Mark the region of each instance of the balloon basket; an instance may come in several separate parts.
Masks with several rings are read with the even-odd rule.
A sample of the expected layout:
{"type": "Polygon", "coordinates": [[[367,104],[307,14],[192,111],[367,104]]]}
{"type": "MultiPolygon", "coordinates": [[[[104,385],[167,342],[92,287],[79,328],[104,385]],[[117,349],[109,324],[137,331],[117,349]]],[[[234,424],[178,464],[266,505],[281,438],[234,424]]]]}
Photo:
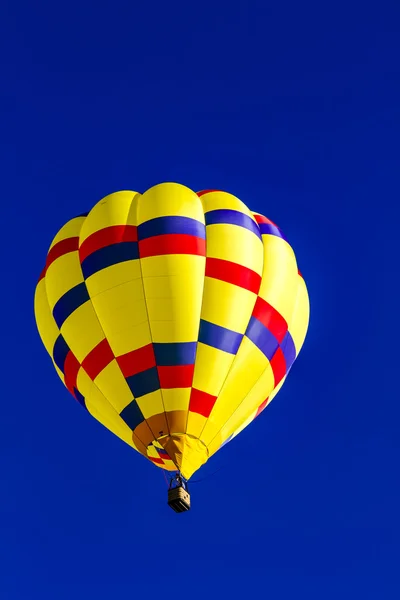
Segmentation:
{"type": "Polygon", "coordinates": [[[185,512],[190,510],[190,496],[189,492],[182,487],[175,487],[168,490],[168,504],[174,511],[178,513],[185,512]]]}

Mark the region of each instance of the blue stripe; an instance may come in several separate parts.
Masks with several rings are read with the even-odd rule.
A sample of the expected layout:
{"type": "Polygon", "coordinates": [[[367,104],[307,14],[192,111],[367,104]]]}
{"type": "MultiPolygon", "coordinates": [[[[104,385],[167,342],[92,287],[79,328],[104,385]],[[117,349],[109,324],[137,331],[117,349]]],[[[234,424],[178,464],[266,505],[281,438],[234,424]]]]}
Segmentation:
{"type": "Polygon", "coordinates": [[[279,346],[278,340],[275,337],[264,325],[253,316],[251,318],[245,334],[263,353],[269,360],[271,360],[279,346]]]}
{"type": "Polygon", "coordinates": [[[70,349],[69,348],[65,340],[61,334],[60,334],[57,339],[54,345],[53,350],[53,358],[55,363],[64,374],[64,365],[66,357],[70,349]]]}
{"type": "Polygon", "coordinates": [[[99,271],[115,264],[139,258],[138,247],[137,242],[120,242],[101,248],[97,250],[85,258],[82,263],[82,270],[85,279],[88,279],[90,276],[99,271]]]}
{"type": "Polygon", "coordinates": [[[286,366],[286,373],[288,373],[296,358],[296,350],[294,342],[291,335],[288,330],[281,344],[281,348],[285,358],[286,366]]]}
{"type": "Polygon", "coordinates": [[[133,395],[137,398],[160,389],[159,379],[157,370],[156,366],[126,378],[126,380],[131,390],[133,395]]]}
{"type": "Polygon", "coordinates": [[[67,318],[78,308],[87,301],[89,300],[89,295],[85,283],[82,282],[65,293],[57,302],[53,309],[53,316],[59,329],[60,329],[67,318]]]}
{"type": "Polygon", "coordinates": [[[260,230],[256,222],[247,215],[239,211],[228,209],[219,209],[210,211],[205,214],[205,219],[206,225],[221,224],[230,224],[239,226],[247,229],[255,233],[260,240],[262,240],[260,230]]]}
{"type": "Polygon", "coordinates": [[[166,366],[189,365],[194,364],[195,360],[197,346],[197,342],[184,342],[180,343],[153,343],[156,363],[159,366],[166,366]]]}
{"type": "Polygon", "coordinates": [[[136,401],[134,399],[130,404],[125,407],[119,415],[132,431],[145,420],[143,415],[136,401]]]}
{"type": "Polygon", "coordinates": [[[74,387],[74,393],[76,398],[79,403],[83,407],[87,410],[87,409],[84,396],[74,387]]]}
{"type": "Polygon", "coordinates": [[[200,342],[224,351],[231,354],[236,354],[238,350],[243,337],[243,335],[207,321],[201,319],[199,333],[199,342],[200,342]]]}
{"type": "Polygon", "coordinates": [[[259,227],[261,234],[270,234],[281,238],[287,241],[285,237],[279,228],[271,224],[265,223],[261,223],[260,222],[259,227]]]}
{"type": "Polygon", "coordinates": [[[167,216],[163,217],[159,217],[145,222],[138,226],[137,231],[139,241],[155,236],[166,234],[185,234],[195,236],[204,239],[206,238],[205,225],[198,220],[186,217],[178,216],[167,216]]]}

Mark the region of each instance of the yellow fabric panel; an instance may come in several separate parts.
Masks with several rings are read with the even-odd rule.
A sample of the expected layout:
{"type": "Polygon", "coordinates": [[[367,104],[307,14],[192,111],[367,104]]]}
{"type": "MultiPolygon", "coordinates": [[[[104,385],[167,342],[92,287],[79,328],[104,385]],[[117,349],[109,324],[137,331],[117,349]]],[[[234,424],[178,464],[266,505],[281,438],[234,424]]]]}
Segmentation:
{"type": "Polygon", "coordinates": [[[205,258],[201,256],[181,254],[176,254],[172,255],[166,255],[149,257],[140,259],[142,276],[145,279],[153,280],[153,287],[148,289],[153,295],[158,294],[158,297],[168,297],[166,287],[177,295],[181,293],[187,293],[185,289],[173,287],[174,283],[180,280],[183,274],[185,280],[189,278],[188,284],[191,284],[190,276],[193,274],[197,278],[204,278],[205,264],[205,258]],[[166,286],[166,280],[172,282],[166,286]]]}
{"type": "Polygon", "coordinates": [[[56,323],[52,315],[49,305],[46,290],[45,277],[38,282],[35,292],[34,301],[34,312],[39,335],[45,348],[51,359],[57,374],[65,386],[64,374],[63,374],[56,364],[53,358],[53,353],[54,345],[60,333],[56,323]]]}
{"type": "Polygon", "coordinates": [[[81,364],[87,356],[104,338],[104,334],[90,301],[87,301],[78,308],[66,319],[61,328],[61,332],[66,342],[73,353],[81,364]]]}
{"type": "Polygon", "coordinates": [[[184,275],[186,276],[190,274],[194,267],[198,273],[203,267],[203,278],[204,276],[204,257],[195,255],[175,254],[167,254],[158,256],[142,258],[140,259],[141,269],[141,275],[144,278],[159,277],[165,277],[167,272],[169,277],[180,276],[184,275]]]}
{"type": "Polygon", "coordinates": [[[183,342],[187,341],[187,337],[188,329],[183,322],[169,321],[152,321],[151,326],[152,340],[157,343],[166,342],[171,340],[171,339],[175,342],[183,342]]]}
{"type": "Polygon", "coordinates": [[[136,279],[111,288],[92,298],[92,303],[98,318],[107,337],[113,333],[117,333],[123,330],[127,330],[140,324],[147,320],[147,314],[142,283],[141,279],[136,279]]]}
{"type": "Polygon", "coordinates": [[[84,396],[85,400],[91,396],[94,392],[92,388],[96,388],[98,394],[102,396],[106,400],[104,396],[96,386],[84,369],[81,366],[78,371],[76,382],[76,386],[79,392],[84,396]]]}
{"type": "Polygon", "coordinates": [[[85,221],[85,217],[77,217],[68,221],[59,231],[54,238],[49,248],[49,250],[59,242],[72,237],[79,237],[80,232],[82,225],[85,221]]]}
{"type": "MultiPolygon", "coordinates": [[[[102,294],[92,300],[95,310],[103,329],[108,337],[121,332],[133,330],[137,326],[147,322],[146,308],[143,299],[124,304],[119,307],[115,307],[113,311],[112,306],[107,306],[107,300],[102,294]]],[[[135,344],[131,344],[132,350],[135,344]]]]}
{"type": "Polygon", "coordinates": [[[79,259],[78,251],[74,251],[63,255],[56,259],[49,267],[46,273],[46,286],[50,307],[53,309],[58,300],[67,292],[75,286],[84,281],[81,265],[79,259]]]}
{"type": "Polygon", "coordinates": [[[141,269],[139,260],[130,260],[115,264],[100,270],[90,276],[86,282],[86,284],[90,297],[93,298],[104,292],[128,282],[139,279],[141,282],[141,269]]]}
{"type": "Polygon", "coordinates": [[[242,334],[246,331],[249,320],[255,304],[256,295],[245,289],[217,279],[206,277],[204,284],[204,292],[201,315],[202,319],[242,334]]]}
{"type": "Polygon", "coordinates": [[[298,287],[295,304],[291,320],[289,325],[289,329],[296,347],[297,355],[298,355],[303,345],[308,328],[310,311],[309,297],[306,285],[302,277],[298,275],[298,287]]]}
{"type": "Polygon", "coordinates": [[[246,396],[242,401],[237,408],[226,421],[219,432],[219,436],[209,441],[207,445],[211,454],[217,450],[221,443],[230,437],[236,430],[240,428],[243,424],[259,407],[268,395],[268,390],[272,390],[274,386],[274,378],[271,366],[269,362],[267,367],[257,379],[246,396]]]}
{"type": "Polygon", "coordinates": [[[163,392],[162,392],[165,405],[168,407],[168,411],[187,411],[189,403],[190,398],[191,388],[179,388],[177,389],[163,389],[163,392]]]}
{"type": "Polygon", "coordinates": [[[146,274],[152,271],[146,265],[150,260],[153,264],[165,257],[154,257],[146,259],[141,259],[146,300],[146,304],[154,342],[178,342],[195,341],[198,335],[203,288],[205,264],[205,257],[183,255],[176,257],[180,264],[185,263],[186,269],[179,275],[156,276],[152,277],[146,274]]]}
{"type": "Polygon", "coordinates": [[[35,291],[34,304],[34,309],[36,321],[40,337],[48,353],[52,358],[54,345],[56,340],[59,335],[59,330],[50,310],[49,304],[46,291],[46,286],[45,277],[39,281],[35,291]]]}
{"type": "Polygon", "coordinates": [[[86,218],[81,230],[80,237],[80,245],[92,234],[102,229],[116,225],[125,225],[129,219],[129,214],[137,197],[140,196],[137,192],[131,191],[120,191],[111,194],[101,199],[91,210],[86,218]]]}
{"type": "Polygon", "coordinates": [[[193,387],[212,395],[217,396],[223,384],[227,372],[231,366],[235,356],[223,351],[199,342],[197,348],[196,360],[194,374],[193,387]]]}
{"type": "Polygon", "coordinates": [[[77,386],[79,390],[85,398],[85,402],[88,412],[105,427],[130,446],[137,450],[132,439],[132,432],[107,400],[103,394],[98,388],[90,379],[86,372],[81,368],[78,373],[77,382],[77,386]]]}
{"type": "Polygon", "coordinates": [[[287,242],[277,236],[269,235],[263,235],[264,251],[264,261],[266,269],[262,279],[259,295],[270,304],[284,317],[287,322],[290,322],[296,297],[298,282],[298,272],[296,259],[293,251],[287,242]]]}
{"type": "Polygon", "coordinates": [[[263,254],[263,245],[261,240],[251,231],[243,227],[230,224],[213,224],[207,226],[207,256],[213,257],[233,262],[248,267],[260,275],[262,274],[263,264],[264,259],[263,254]]]}
{"type": "Polygon", "coordinates": [[[105,367],[95,379],[95,384],[113,407],[120,414],[123,409],[133,400],[133,395],[115,359],[112,362],[105,367]]]}
{"type": "Polygon", "coordinates": [[[197,194],[188,188],[180,184],[174,183],[162,183],[151,188],[144,193],[137,201],[137,224],[139,225],[151,219],[166,216],[186,216],[197,220],[204,223],[204,216],[202,208],[202,204],[197,194]]]}
{"type": "Polygon", "coordinates": [[[202,431],[208,419],[202,415],[189,411],[188,415],[186,433],[194,437],[199,438],[202,431]]]}
{"type": "Polygon", "coordinates": [[[156,390],[156,391],[146,394],[137,399],[136,400],[141,411],[145,419],[148,419],[153,416],[164,412],[164,408],[161,390],[156,390]]]}
{"type": "MultiPolygon", "coordinates": [[[[262,352],[248,338],[244,337],[238,352],[233,363],[209,418],[201,435],[201,440],[207,445],[209,444],[218,431],[219,432],[242,403],[256,383],[266,370],[271,373],[270,392],[275,385],[271,367],[268,360],[262,352]]],[[[245,418],[261,404],[262,400],[255,406],[246,404],[243,409],[246,413],[245,418]]],[[[267,389],[267,393],[264,392],[264,400],[269,393],[267,389]]]]}
{"type": "Polygon", "coordinates": [[[151,336],[150,327],[148,321],[146,321],[128,329],[125,329],[116,333],[107,331],[107,339],[113,351],[115,356],[120,356],[132,351],[138,349],[151,343],[151,336]]]}

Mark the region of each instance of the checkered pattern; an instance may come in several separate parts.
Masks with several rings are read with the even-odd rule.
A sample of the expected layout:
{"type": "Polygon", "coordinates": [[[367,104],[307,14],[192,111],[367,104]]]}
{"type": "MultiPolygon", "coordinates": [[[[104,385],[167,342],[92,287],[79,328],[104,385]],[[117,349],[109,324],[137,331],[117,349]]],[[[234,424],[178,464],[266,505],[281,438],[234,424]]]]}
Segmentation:
{"type": "Polygon", "coordinates": [[[35,293],[35,311],[39,332],[58,374],[75,399],[103,424],[156,465],[168,470],[180,468],[188,477],[223,445],[232,439],[260,413],[281,387],[303,344],[308,325],[309,307],[307,291],[292,249],[280,230],[271,220],[250,211],[240,200],[230,194],[213,190],[196,193],[178,184],[160,184],[141,195],[134,192],[118,192],[103,199],[87,214],[73,219],[62,228],[52,243],[35,293]]]}

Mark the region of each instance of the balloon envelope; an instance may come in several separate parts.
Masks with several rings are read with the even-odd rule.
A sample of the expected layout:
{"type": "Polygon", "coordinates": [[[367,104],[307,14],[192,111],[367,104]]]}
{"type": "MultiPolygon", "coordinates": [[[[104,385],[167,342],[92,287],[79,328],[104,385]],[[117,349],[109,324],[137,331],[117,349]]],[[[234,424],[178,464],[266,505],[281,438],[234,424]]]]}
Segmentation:
{"type": "Polygon", "coordinates": [[[229,193],[217,191],[194,192],[181,184],[163,183],[141,194],[131,191],[116,192],[100,200],[87,215],[76,217],[64,225],[53,240],[35,294],[35,315],[40,336],[62,381],[74,397],[93,417],[156,465],[167,470],[180,470],[187,479],[220,448],[248,425],[270,402],[282,385],[304,342],[309,320],[309,302],[305,282],[298,270],[295,254],[279,228],[264,216],[251,212],[242,201],[229,193]]]}

